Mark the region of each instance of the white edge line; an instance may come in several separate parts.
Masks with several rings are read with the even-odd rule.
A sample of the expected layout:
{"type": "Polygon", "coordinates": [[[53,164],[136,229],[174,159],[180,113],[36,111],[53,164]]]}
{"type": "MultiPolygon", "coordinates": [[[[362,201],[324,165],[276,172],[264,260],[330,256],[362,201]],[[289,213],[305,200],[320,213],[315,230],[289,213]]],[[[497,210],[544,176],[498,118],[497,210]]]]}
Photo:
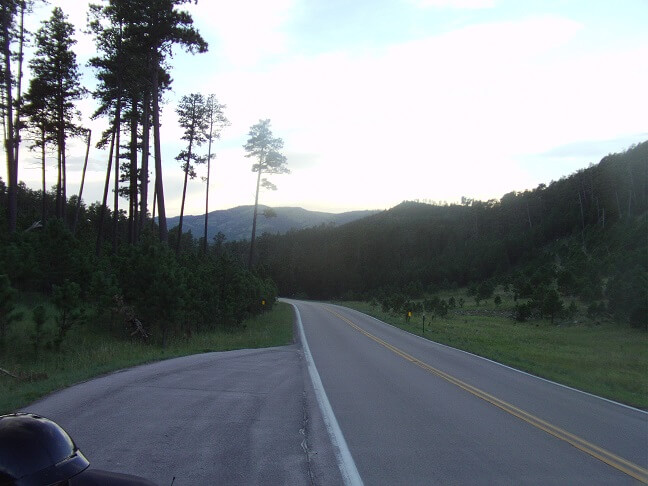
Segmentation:
{"type": "Polygon", "coordinates": [[[320,377],[312,357],[306,338],[299,310],[294,303],[288,302],[294,308],[298,326],[300,338],[306,361],[308,370],[319,406],[323,416],[323,420],[332,442],[333,448],[345,486],[363,486],[363,483],[333,411],[325,391],[320,377]]]}
{"type": "Polygon", "coordinates": [[[648,415],[648,412],[631,406],[575,388],[520,370],[504,364],[479,355],[447,345],[434,341],[413,333],[405,329],[392,325],[370,315],[349,307],[335,304],[329,304],[337,307],[359,313],[380,323],[386,325],[399,329],[415,337],[430,343],[466,354],[508,369],[548,383],[560,387],[591,397],[596,398],[615,405],[637,412],[648,415]]]}

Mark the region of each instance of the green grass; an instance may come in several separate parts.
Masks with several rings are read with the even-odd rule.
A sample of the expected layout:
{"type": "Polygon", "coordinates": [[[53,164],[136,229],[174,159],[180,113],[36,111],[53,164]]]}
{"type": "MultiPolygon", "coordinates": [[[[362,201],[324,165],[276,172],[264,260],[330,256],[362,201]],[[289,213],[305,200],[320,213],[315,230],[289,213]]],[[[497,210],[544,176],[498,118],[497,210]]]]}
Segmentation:
{"type": "Polygon", "coordinates": [[[585,391],[642,409],[648,409],[648,333],[619,324],[602,320],[596,321],[582,317],[573,318],[569,321],[557,321],[552,325],[548,319],[519,322],[505,316],[507,301],[497,308],[492,303],[483,303],[478,307],[464,296],[466,303],[464,307],[450,312],[447,318],[426,319],[426,333],[422,332],[422,316],[414,315],[409,323],[405,323],[405,317],[382,312],[380,307],[361,302],[344,302],[340,304],[366,313],[395,326],[437,342],[470,352],[539,376],[585,391]]]}
{"type": "MultiPolygon", "coordinates": [[[[293,319],[292,308],[288,304],[278,303],[271,311],[246,321],[243,329],[235,331],[218,330],[194,334],[189,338],[171,339],[165,348],[132,340],[115,338],[114,333],[97,324],[92,326],[87,322],[72,329],[66,338],[59,352],[44,349],[36,357],[29,337],[33,332],[33,324],[28,318],[10,328],[4,349],[0,348],[0,367],[12,373],[16,378],[0,372],[0,413],[7,413],[20,408],[58,389],[113,371],[141,364],[175,357],[205,352],[278,346],[293,343],[293,319]]],[[[51,321],[45,331],[53,333],[51,321]]]]}

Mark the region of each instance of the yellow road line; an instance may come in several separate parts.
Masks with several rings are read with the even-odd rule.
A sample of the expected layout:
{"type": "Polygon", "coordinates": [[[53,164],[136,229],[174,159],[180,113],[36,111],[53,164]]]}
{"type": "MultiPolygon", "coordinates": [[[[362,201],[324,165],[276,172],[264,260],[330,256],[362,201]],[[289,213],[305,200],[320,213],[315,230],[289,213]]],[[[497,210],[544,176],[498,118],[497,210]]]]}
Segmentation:
{"type": "Polygon", "coordinates": [[[592,456],[622,472],[648,485],[648,470],[595,445],[581,438],[543,420],[517,407],[483,391],[427,364],[365,330],[344,316],[327,307],[326,310],[369,338],[410,362],[431,373],[461,388],[475,396],[484,400],[534,426],[592,456]]]}

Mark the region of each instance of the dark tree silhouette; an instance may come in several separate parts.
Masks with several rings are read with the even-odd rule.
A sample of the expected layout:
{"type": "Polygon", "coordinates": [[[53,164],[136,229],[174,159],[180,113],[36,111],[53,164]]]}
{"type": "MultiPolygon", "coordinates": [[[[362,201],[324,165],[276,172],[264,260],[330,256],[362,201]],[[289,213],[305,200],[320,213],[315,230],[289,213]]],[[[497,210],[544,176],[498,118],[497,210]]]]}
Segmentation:
{"type": "Polygon", "coordinates": [[[283,139],[274,137],[270,128],[270,119],[265,119],[252,126],[248,136],[250,137],[244,147],[247,153],[245,157],[254,157],[257,161],[252,167],[252,171],[258,173],[256,187],[253,223],[248,262],[248,269],[252,268],[253,259],[256,234],[256,226],[258,206],[259,192],[261,186],[269,189],[276,190],[276,186],[266,179],[261,177],[264,174],[284,174],[290,172],[286,165],[286,157],[279,152],[283,147],[283,139]]]}

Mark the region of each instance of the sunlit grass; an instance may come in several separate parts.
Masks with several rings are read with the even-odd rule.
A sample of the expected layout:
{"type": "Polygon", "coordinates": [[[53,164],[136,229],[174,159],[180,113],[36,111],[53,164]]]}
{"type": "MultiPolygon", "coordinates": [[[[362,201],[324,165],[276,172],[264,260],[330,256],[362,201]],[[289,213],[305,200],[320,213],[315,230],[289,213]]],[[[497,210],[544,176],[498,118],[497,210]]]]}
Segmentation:
{"type": "Polygon", "coordinates": [[[408,324],[403,316],[382,312],[380,307],[361,302],[344,302],[343,305],[359,310],[407,331],[450,346],[467,351],[554,381],[588,392],[643,409],[648,409],[648,333],[613,322],[598,322],[582,318],[558,322],[552,325],[548,319],[519,322],[505,316],[505,304],[497,307],[490,303],[477,306],[466,299],[464,308],[451,311],[447,318],[426,319],[426,328],[423,334],[421,315],[413,315],[408,324]],[[474,315],[458,314],[467,311],[493,311],[502,315],[474,315]]]}
{"type": "MultiPolygon", "coordinates": [[[[30,337],[33,332],[33,322],[28,318],[12,327],[9,332],[6,347],[0,349],[0,367],[18,378],[0,372],[0,414],[16,410],[53,391],[112,371],[154,361],[204,352],[279,346],[291,343],[293,339],[292,327],[293,321],[292,307],[279,302],[271,311],[246,321],[244,328],[235,331],[217,330],[193,334],[190,338],[176,338],[167,343],[166,347],[115,337],[113,332],[98,324],[92,325],[88,322],[73,329],[66,338],[59,352],[49,349],[43,349],[36,355],[30,337]]],[[[50,321],[45,332],[52,334],[54,325],[50,321]]]]}

